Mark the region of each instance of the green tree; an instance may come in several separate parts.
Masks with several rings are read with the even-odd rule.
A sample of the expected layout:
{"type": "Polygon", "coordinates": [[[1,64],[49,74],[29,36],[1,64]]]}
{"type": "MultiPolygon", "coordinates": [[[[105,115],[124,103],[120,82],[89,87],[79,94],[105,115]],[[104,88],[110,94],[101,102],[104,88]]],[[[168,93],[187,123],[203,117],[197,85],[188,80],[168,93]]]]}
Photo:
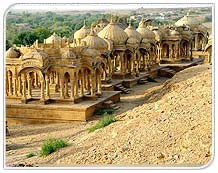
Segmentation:
{"type": "Polygon", "coordinates": [[[7,50],[11,47],[11,43],[7,40],[6,41],[6,50],[7,50]]]}
{"type": "Polygon", "coordinates": [[[41,41],[41,44],[44,40],[44,39],[48,38],[51,34],[52,33],[48,30],[42,27],[39,27],[33,30],[33,31],[36,35],[36,36],[40,43],[41,41]]]}
{"type": "Polygon", "coordinates": [[[15,38],[13,42],[13,44],[20,45],[32,45],[37,38],[37,36],[35,32],[31,31],[22,31],[22,32],[18,34],[15,38]]]}

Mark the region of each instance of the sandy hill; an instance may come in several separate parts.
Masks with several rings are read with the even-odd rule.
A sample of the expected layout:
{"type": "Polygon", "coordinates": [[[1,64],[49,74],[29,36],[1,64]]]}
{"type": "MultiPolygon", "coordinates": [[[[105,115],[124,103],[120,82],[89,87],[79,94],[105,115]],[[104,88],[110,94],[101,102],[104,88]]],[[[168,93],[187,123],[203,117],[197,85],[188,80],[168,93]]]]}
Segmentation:
{"type": "MultiPolygon", "coordinates": [[[[171,79],[166,82],[155,90],[146,95],[144,104],[117,116],[120,120],[106,127],[91,133],[87,133],[84,129],[76,132],[77,136],[73,130],[68,129],[67,133],[72,134],[69,138],[70,146],[53,153],[46,158],[42,158],[37,156],[24,160],[35,164],[70,165],[82,164],[89,165],[98,165],[109,164],[127,166],[131,166],[165,165],[196,166],[206,164],[209,162],[212,156],[212,71],[210,65],[201,65],[189,68],[178,73],[171,79]]],[[[13,158],[8,151],[8,163],[13,158]]],[[[17,141],[24,139],[22,134],[17,141]]],[[[86,123],[85,128],[91,126],[86,123]]],[[[38,144],[38,148],[41,141],[41,139],[38,144]]]]}

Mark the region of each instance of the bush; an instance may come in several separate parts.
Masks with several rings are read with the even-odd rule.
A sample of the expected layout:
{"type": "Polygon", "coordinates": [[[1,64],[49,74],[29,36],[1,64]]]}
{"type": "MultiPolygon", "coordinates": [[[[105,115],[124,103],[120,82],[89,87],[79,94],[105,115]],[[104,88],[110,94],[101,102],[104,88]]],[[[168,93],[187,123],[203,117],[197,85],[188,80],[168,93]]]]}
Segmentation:
{"type": "Polygon", "coordinates": [[[107,126],[112,123],[117,121],[117,120],[114,116],[106,114],[104,114],[104,116],[99,120],[97,124],[89,128],[88,129],[89,134],[90,132],[94,132],[96,130],[104,127],[107,126]]]}
{"type": "Polygon", "coordinates": [[[36,156],[36,154],[32,152],[29,153],[25,156],[28,158],[35,156],[36,156]]]}
{"type": "Polygon", "coordinates": [[[40,156],[46,156],[55,151],[58,149],[65,147],[68,145],[67,141],[60,139],[50,138],[45,141],[43,143],[41,147],[40,156]]]}

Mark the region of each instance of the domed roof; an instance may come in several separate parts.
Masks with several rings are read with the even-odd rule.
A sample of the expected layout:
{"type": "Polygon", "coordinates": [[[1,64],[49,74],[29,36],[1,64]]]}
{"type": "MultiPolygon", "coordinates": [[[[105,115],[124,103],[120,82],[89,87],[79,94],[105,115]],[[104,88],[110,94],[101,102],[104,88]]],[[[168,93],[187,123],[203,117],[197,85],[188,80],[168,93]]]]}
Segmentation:
{"type": "Polygon", "coordinates": [[[193,29],[197,28],[199,24],[198,20],[194,17],[189,15],[189,12],[187,15],[178,20],[175,24],[177,27],[180,26],[186,26],[186,25],[190,27],[192,29],[193,29]]]}
{"type": "Polygon", "coordinates": [[[98,36],[105,39],[109,39],[109,40],[113,41],[114,44],[125,44],[126,40],[128,39],[128,35],[125,33],[123,29],[119,27],[119,25],[111,20],[111,22],[102,30],[98,33],[98,36]]]}
{"type": "Polygon", "coordinates": [[[67,58],[74,59],[76,58],[76,56],[74,52],[70,50],[65,50],[67,51],[63,51],[65,52],[60,56],[64,59],[69,59],[67,58]]]}
{"type": "Polygon", "coordinates": [[[41,51],[36,51],[38,50],[27,53],[22,56],[22,59],[36,59],[43,60],[47,58],[49,56],[47,54],[41,51]]]}
{"type": "Polygon", "coordinates": [[[139,27],[135,30],[141,34],[142,38],[153,39],[155,39],[155,35],[154,32],[148,29],[143,20],[139,23],[139,27]]]}
{"type": "Polygon", "coordinates": [[[6,58],[19,58],[21,54],[20,55],[20,51],[13,47],[9,48],[6,52],[6,58]]]}
{"type": "Polygon", "coordinates": [[[142,37],[139,32],[138,32],[134,29],[133,28],[131,24],[129,24],[129,25],[124,31],[128,36],[129,38],[132,37],[138,40],[139,40],[139,43],[141,41],[142,37]]]}
{"type": "Polygon", "coordinates": [[[199,31],[205,33],[207,32],[207,27],[203,25],[199,25],[198,28],[199,31]]]}
{"type": "Polygon", "coordinates": [[[189,36],[190,36],[192,32],[189,30],[184,30],[183,29],[182,34],[189,36]]]}
{"type": "Polygon", "coordinates": [[[92,28],[90,34],[83,39],[81,40],[86,42],[86,45],[88,48],[95,49],[105,50],[108,49],[108,45],[106,41],[103,39],[97,36],[93,29],[92,28]]]}
{"type": "Polygon", "coordinates": [[[100,52],[94,49],[86,48],[88,49],[85,49],[80,53],[84,56],[94,57],[100,55],[100,52]]]}
{"type": "Polygon", "coordinates": [[[61,43],[62,38],[60,37],[54,32],[53,35],[52,35],[48,38],[46,39],[46,43],[50,44],[54,43],[53,42],[58,44],[61,43]]]}
{"type": "Polygon", "coordinates": [[[90,32],[90,31],[89,27],[88,29],[85,23],[85,20],[84,23],[83,27],[74,33],[74,39],[82,39],[86,37],[90,32]]]}
{"type": "Polygon", "coordinates": [[[157,30],[153,30],[153,32],[155,35],[155,40],[157,41],[161,41],[162,39],[162,35],[161,31],[157,30]]]}
{"type": "Polygon", "coordinates": [[[133,37],[131,37],[127,40],[127,44],[139,44],[141,42],[139,40],[133,37]]]}
{"type": "Polygon", "coordinates": [[[180,33],[179,32],[175,30],[171,30],[170,35],[173,36],[180,36],[180,33]]]}

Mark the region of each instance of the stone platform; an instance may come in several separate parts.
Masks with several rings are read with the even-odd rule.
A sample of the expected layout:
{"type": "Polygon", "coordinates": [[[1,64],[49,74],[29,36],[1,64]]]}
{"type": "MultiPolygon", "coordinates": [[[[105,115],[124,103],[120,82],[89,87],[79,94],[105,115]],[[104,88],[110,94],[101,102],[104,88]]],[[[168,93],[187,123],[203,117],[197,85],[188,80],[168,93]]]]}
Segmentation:
{"type": "Polygon", "coordinates": [[[172,63],[171,65],[171,63],[167,64],[168,63],[162,64],[160,64],[160,67],[167,67],[172,69],[176,71],[177,72],[189,67],[194,66],[200,64],[204,62],[204,58],[195,58],[191,61],[183,62],[172,63]]]}
{"type": "Polygon", "coordinates": [[[103,91],[103,96],[99,98],[96,100],[85,100],[79,103],[73,104],[75,103],[56,103],[48,104],[44,105],[35,103],[36,102],[25,104],[24,104],[14,101],[7,101],[6,104],[6,119],[9,125],[12,124],[16,124],[23,123],[21,124],[30,123],[34,123],[63,122],[79,120],[80,121],[85,121],[89,119],[94,113],[96,110],[97,106],[99,106],[104,102],[108,100],[112,100],[115,103],[120,101],[120,91],[103,91]]]}
{"type": "Polygon", "coordinates": [[[141,79],[148,79],[146,78],[150,77],[154,78],[158,76],[158,73],[161,68],[164,68],[160,66],[159,66],[152,68],[150,71],[146,72],[140,72],[140,75],[138,77],[130,78],[118,79],[114,79],[110,82],[112,83],[104,84],[102,84],[102,89],[106,91],[112,91],[114,90],[114,86],[120,84],[122,84],[124,87],[129,88],[133,87],[133,86],[137,85],[138,81],[141,79]]]}

